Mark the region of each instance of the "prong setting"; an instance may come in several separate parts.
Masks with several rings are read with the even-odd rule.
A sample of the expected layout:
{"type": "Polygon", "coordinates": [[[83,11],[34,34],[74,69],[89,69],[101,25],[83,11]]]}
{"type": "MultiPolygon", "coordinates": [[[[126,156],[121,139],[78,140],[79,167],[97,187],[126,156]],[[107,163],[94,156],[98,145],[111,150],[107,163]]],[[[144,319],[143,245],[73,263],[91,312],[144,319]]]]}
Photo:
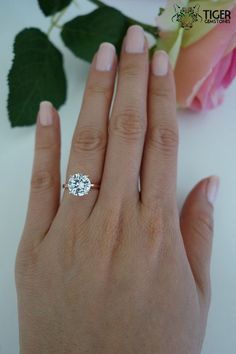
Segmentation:
{"type": "Polygon", "coordinates": [[[75,174],[70,176],[68,182],[67,186],[69,191],[69,194],[80,197],[83,196],[87,195],[89,193],[92,186],[92,184],[88,176],[81,173],[77,173],[75,174]]]}

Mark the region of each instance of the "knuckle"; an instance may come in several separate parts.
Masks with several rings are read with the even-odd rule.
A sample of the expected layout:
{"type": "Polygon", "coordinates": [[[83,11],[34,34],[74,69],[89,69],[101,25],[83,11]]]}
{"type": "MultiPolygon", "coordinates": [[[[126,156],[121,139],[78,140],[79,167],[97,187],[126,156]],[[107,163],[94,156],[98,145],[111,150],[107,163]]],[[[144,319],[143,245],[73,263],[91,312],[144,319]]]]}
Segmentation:
{"type": "Polygon", "coordinates": [[[143,118],[141,114],[138,110],[134,109],[127,109],[120,112],[115,115],[109,131],[114,134],[117,135],[126,141],[135,141],[139,140],[144,133],[146,129],[145,123],[143,118]]]}
{"type": "Polygon", "coordinates": [[[37,143],[35,148],[36,152],[41,152],[45,151],[47,153],[49,151],[55,150],[59,150],[59,145],[55,143],[52,143],[51,138],[50,140],[43,142],[39,142],[37,143]]]}
{"type": "Polygon", "coordinates": [[[170,100],[171,92],[170,88],[166,87],[151,87],[150,90],[150,97],[154,99],[154,100],[158,99],[158,101],[162,100],[164,104],[165,103],[168,107],[170,104],[170,100]]]}
{"type": "Polygon", "coordinates": [[[95,151],[104,150],[106,146],[106,133],[94,128],[90,127],[84,127],[86,128],[78,129],[73,138],[72,145],[72,147],[75,152],[88,151],[95,151]]]}
{"type": "Polygon", "coordinates": [[[141,70],[140,65],[136,64],[138,63],[134,64],[132,61],[131,63],[124,64],[121,70],[122,75],[124,79],[125,80],[129,81],[134,79],[135,78],[139,77],[140,75],[141,70]]]}
{"type": "Polygon", "coordinates": [[[171,116],[175,116],[176,114],[176,106],[175,97],[171,89],[167,87],[159,87],[157,88],[150,88],[150,96],[151,100],[157,104],[158,104],[158,110],[162,116],[167,116],[165,117],[171,116]]]}
{"type": "Polygon", "coordinates": [[[32,191],[41,191],[49,189],[54,185],[55,181],[53,174],[52,174],[47,171],[37,171],[33,173],[31,181],[31,187],[32,191]]]}
{"type": "Polygon", "coordinates": [[[149,135],[149,139],[150,143],[155,149],[160,150],[167,154],[167,155],[171,154],[177,150],[178,146],[178,134],[177,129],[169,128],[164,128],[156,126],[155,126],[151,128],[150,127],[149,135]]]}
{"type": "Polygon", "coordinates": [[[193,225],[195,233],[205,242],[209,242],[209,234],[210,236],[213,232],[214,225],[213,224],[213,218],[212,213],[201,211],[203,212],[199,212],[196,221],[194,225],[193,225]]]}
{"type": "Polygon", "coordinates": [[[90,97],[93,96],[109,96],[110,94],[110,86],[100,82],[93,82],[89,83],[86,89],[86,96],[90,97]]]}

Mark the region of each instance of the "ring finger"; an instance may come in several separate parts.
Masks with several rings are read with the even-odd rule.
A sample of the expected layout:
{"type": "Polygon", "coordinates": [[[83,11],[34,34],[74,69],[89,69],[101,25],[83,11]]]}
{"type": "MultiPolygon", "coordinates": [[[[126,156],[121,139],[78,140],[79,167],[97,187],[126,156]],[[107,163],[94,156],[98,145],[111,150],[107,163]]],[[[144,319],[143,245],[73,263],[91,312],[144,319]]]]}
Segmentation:
{"type": "MultiPolygon", "coordinates": [[[[102,43],[94,59],[90,71],[86,87],[79,119],[73,136],[67,174],[67,179],[72,175],[79,172],[89,176],[92,183],[100,183],[103,169],[104,159],[107,141],[107,128],[110,106],[113,93],[114,84],[116,69],[116,62],[115,47],[109,43],[102,43]]],[[[78,217],[83,219],[87,217],[90,213],[96,200],[98,191],[94,189],[89,194],[84,197],[76,197],[66,192],[63,199],[64,204],[74,205],[78,213],[78,217]],[[82,202],[83,208],[78,208],[82,202]]]]}

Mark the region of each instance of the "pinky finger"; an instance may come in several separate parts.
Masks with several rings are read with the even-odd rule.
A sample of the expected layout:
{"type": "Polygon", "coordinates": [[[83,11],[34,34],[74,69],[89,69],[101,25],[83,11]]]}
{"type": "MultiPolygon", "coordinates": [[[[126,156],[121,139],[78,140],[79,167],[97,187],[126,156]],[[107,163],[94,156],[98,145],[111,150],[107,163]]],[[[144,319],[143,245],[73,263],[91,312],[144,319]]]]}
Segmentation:
{"type": "Polygon", "coordinates": [[[50,102],[45,101],[41,102],[37,122],[34,160],[31,183],[31,188],[25,227],[23,234],[23,237],[32,238],[32,241],[37,244],[41,241],[47,232],[54,218],[58,208],[60,199],[60,124],[58,114],[50,102]]]}

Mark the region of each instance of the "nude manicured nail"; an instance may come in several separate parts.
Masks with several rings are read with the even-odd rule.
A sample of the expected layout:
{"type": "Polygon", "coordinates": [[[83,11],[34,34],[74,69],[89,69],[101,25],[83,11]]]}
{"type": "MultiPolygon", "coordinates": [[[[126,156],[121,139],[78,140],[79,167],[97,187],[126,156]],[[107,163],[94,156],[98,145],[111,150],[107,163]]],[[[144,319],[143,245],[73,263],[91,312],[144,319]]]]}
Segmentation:
{"type": "Polygon", "coordinates": [[[106,43],[106,42],[101,44],[97,53],[96,64],[96,69],[99,71],[111,71],[115,56],[115,47],[110,43],[106,43]]]}
{"type": "Polygon", "coordinates": [[[133,25],[128,29],[127,34],[125,46],[125,49],[127,53],[141,53],[144,51],[145,39],[144,35],[144,31],[142,27],[137,25],[133,25]]]}
{"type": "Polygon", "coordinates": [[[214,206],[216,199],[218,195],[220,184],[220,180],[218,176],[213,176],[209,178],[207,186],[207,196],[208,202],[214,206]]]}
{"type": "Polygon", "coordinates": [[[39,114],[39,120],[41,125],[43,126],[47,126],[52,125],[53,121],[53,107],[51,103],[52,102],[44,101],[40,103],[39,114]]]}
{"type": "Polygon", "coordinates": [[[168,73],[169,63],[169,59],[167,54],[165,51],[159,50],[161,51],[156,51],[153,57],[152,64],[152,70],[154,75],[159,76],[164,76],[168,73]]]}

